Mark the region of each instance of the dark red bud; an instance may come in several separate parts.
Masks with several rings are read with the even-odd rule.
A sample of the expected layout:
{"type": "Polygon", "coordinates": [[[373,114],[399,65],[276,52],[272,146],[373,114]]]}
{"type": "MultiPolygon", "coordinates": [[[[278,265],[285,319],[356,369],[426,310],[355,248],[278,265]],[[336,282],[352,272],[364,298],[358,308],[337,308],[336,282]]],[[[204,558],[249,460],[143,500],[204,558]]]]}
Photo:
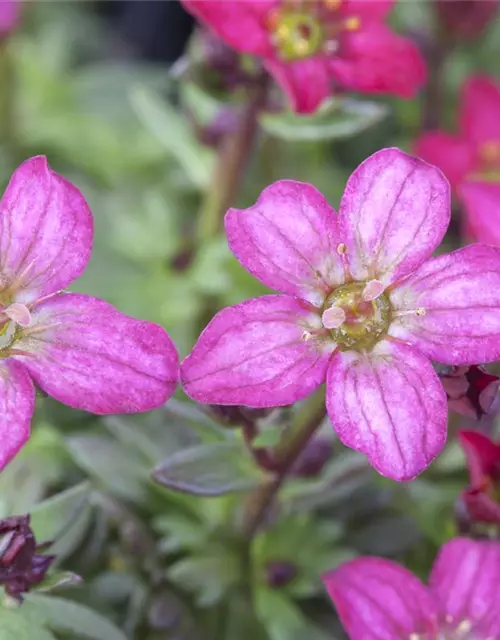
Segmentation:
{"type": "Polygon", "coordinates": [[[271,561],[266,566],[266,581],[269,586],[275,588],[280,588],[288,585],[297,575],[297,569],[295,565],[287,561],[271,561]]]}
{"type": "Polygon", "coordinates": [[[485,29],[494,17],[499,5],[498,0],[436,0],[436,8],[440,21],[449,33],[456,38],[468,40],[480,37],[485,29]]]}
{"type": "Polygon", "coordinates": [[[325,438],[318,437],[309,441],[305,448],[297,460],[292,470],[292,475],[298,477],[309,478],[320,474],[323,469],[330,459],[333,453],[333,445],[331,441],[325,438]]]}

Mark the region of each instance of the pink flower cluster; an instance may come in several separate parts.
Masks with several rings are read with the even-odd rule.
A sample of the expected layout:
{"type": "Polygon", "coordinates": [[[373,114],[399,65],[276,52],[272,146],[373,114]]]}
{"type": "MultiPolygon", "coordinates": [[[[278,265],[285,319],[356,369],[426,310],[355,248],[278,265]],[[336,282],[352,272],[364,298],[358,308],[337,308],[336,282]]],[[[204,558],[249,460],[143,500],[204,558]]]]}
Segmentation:
{"type": "Polygon", "coordinates": [[[396,149],[385,149],[368,158],[349,178],[338,214],[312,185],[282,180],[265,189],[255,205],[245,210],[230,209],[225,220],[230,249],[250,273],[281,294],[263,296],[220,311],[202,333],[191,354],[181,364],[181,377],[186,393],[199,402],[267,407],[291,404],[307,396],[326,381],[327,412],[342,443],[364,453],[379,473],[397,480],[409,480],[425,469],[441,450],[446,440],[447,397],[430,360],[458,366],[496,360],[500,355],[500,249],[478,244],[433,259],[429,256],[439,246],[450,220],[450,193],[448,181],[439,170],[396,149]]]}
{"type": "Polygon", "coordinates": [[[183,0],[184,6],[194,15],[215,31],[220,37],[237,51],[261,57],[266,68],[290,98],[294,111],[301,113],[313,112],[332,92],[336,85],[355,91],[374,93],[387,93],[406,98],[412,97],[424,84],[426,77],[425,64],[416,46],[409,40],[394,33],[386,24],[386,19],[396,0],[183,0]]]}
{"type": "Polygon", "coordinates": [[[69,406],[100,414],[139,412],[160,406],[169,398],[177,385],[178,359],[176,348],[162,327],[125,316],[102,299],[62,291],[84,271],[90,257],[93,233],[92,214],[81,193],[70,183],[50,169],[44,157],[35,157],[22,164],[13,175],[0,203],[0,468],[4,467],[27,441],[35,402],[35,386],[69,406]]]}
{"type": "Polygon", "coordinates": [[[475,541],[456,537],[442,547],[433,567],[427,587],[406,568],[383,558],[363,557],[346,563],[337,569],[322,576],[325,585],[351,640],[497,640],[500,636],[500,610],[498,603],[500,596],[500,543],[492,541],[475,541]]]}
{"type": "Polygon", "coordinates": [[[462,90],[459,118],[459,134],[453,134],[443,131],[429,132],[420,138],[416,146],[416,153],[424,159],[441,168],[450,181],[464,207],[466,216],[466,233],[481,241],[500,246],[500,85],[497,80],[482,76],[472,76],[465,83],[462,90]]]}

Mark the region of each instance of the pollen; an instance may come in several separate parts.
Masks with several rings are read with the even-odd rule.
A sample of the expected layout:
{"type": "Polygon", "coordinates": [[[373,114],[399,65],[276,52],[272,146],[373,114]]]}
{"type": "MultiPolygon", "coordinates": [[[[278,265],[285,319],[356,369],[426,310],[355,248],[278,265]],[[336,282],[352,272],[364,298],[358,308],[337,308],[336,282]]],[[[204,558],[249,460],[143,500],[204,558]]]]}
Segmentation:
{"type": "Polygon", "coordinates": [[[334,11],[338,10],[341,6],[343,2],[343,0],[323,0],[323,4],[327,10],[332,11],[334,11]]]}
{"type": "Polygon", "coordinates": [[[422,316],[421,317],[426,315],[426,310],[423,308],[418,308],[415,310],[415,314],[418,316],[422,316]]]}
{"type": "Polygon", "coordinates": [[[336,250],[339,255],[344,255],[346,254],[348,250],[346,245],[345,243],[341,243],[337,246],[336,250]]]}
{"type": "Polygon", "coordinates": [[[361,19],[355,16],[350,16],[352,17],[347,18],[344,23],[344,28],[349,31],[355,31],[359,30],[361,26],[361,19]]]}

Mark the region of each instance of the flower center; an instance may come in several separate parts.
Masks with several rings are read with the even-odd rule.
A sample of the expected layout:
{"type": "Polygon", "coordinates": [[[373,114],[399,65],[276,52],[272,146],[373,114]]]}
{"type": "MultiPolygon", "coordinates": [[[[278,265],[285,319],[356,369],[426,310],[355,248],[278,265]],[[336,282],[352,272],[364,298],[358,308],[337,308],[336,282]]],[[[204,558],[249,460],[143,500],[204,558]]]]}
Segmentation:
{"type": "Polygon", "coordinates": [[[359,29],[361,23],[356,16],[344,17],[339,13],[344,0],[284,0],[279,7],[271,10],[266,19],[266,25],[271,34],[272,40],[279,58],[285,61],[290,62],[307,58],[322,52],[328,54],[336,53],[339,47],[338,39],[343,30],[352,31],[359,29]]]}
{"type": "Polygon", "coordinates": [[[343,285],[334,290],[327,298],[323,310],[322,319],[324,327],[330,330],[333,338],[340,350],[370,350],[387,332],[392,318],[392,308],[387,295],[383,293],[383,284],[375,280],[368,283],[351,283],[343,285]]]}

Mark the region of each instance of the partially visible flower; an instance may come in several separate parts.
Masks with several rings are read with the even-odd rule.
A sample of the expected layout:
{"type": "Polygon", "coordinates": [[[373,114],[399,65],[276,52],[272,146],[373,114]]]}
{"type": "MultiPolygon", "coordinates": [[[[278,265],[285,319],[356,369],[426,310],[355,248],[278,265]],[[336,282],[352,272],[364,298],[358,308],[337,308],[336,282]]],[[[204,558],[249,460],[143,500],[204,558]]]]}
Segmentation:
{"type": "Polygon", "coordinates": [[[416,46],[409,40],[394,33],[384,22],[394,3],[394,0],[275,0],[183,0],[184,7],[210,27],[224,40],[237,51],[262,57],[266,68],[290,98],[295,111],[305,113],[315,111],[324,99],[331,95],[335,82],[351,90],[373,93],[387,93],[406,98],[413,97],[426,80],[425,64],[416,46]]]}
{"type": "Polygon", "coordinates": [[[341,620],[351,640],[465,640],[498,640],[500,636],[500,610],[498,606],[500,595],[500,543],[492,541],[475,541],[459,537],[448,542],[442,546],[433,567],[427,586],[405,568],[390,560],[373,557],[362,557],[348,562],[323,576],[323,581],[341,620]]]}
{"type": "Polygon", "coordinates": [[[255,205],[245,210],[229,209],[225,222],[230,248],[245,268],[264,283],[283,294],[263,296],[220,311],[201,334],[193,350],[180,366],[185,392],[199,402],[269,407],[291,404],[309,395],[326,380],[328,414],[343,444],[364,453],[379,473],[398,480],[409,480],[424,470],[441,450],[446,439],[447,397],[429,360],[456,365],[492,361],[500,358],[500,249],[476,244],[429,260],[430,253],[440,244],[450,219],[450,185],[439,170],[396,149],[385,149],[368,158],[349,178],[338,215],[313,186],[293,181],[280,181],[266,188],[255,205]]]}
{"type": "Polygon", "coordinates": [[[469,472],[470,486],[461,494],[470,517],[473,521],[500,524],[500,444],[496,444],[487,436],[478,431],[462,430],[459,434],[460,442],[466,456],[469,472]]]}
{"type": "Polygon", "coordinates": [[[467,231],[480,241],[500,245],[500,85],[497,80],[482,76],[472,76],[465,83],[462,88],[459,118],[459,134],[453,134],[443,131],[432,131],[423,135],[416,143],[416,153],[425,160],[441,168],[452,184],[465,207],[467,231]]]}
{"type": "Polygon", "coordinates": [[[10,33],[16,28],[20,18],[22,9],[22,4],[21,0],[0,0],[0,38],[4,37],[10,33]]]}
{"type": "Polygon", "coordinates": [[[47,544],[37,545],[35,537],[30,527],[30,515],[7,518],[0,521],[0,583],[4,588],[6,593],[17,600],[22,601],[22,594],[28,591],[33,586],[42,582],[55,557],[50,555],[43,555],[39,552],[46,548],[47,544]]]}
{"type": "Polygon", "coordinates": [[[477,365],[467,367],[450,367],[446,373],[440,374],[440,378],[447,395],[449,407],[460,414],[478,419],[489,412],[497,394],[500,384],[500,377],[491,374],[482,367],[477,365]]]}
{"type": "Polygon", "coordinates": [[[436,0],[435,4],[438,15],[441,21],[447,29],[448,33],[458,39],[472,39],[480,37],[486,27],[494,18],[499,6],[498,0],[436,0]]]}
{"type": "Polygon", "coordinates": [[[82,195],[73,185],[50,169],[44,156],[26,160],[15,172],[0,203],[0,470],[13,458],[29,437],[30,424],[35,404],[35,385],[56,399],[70,406],[99,414],[128,413],[145,411],[162,405],[174,391],[178,377],[178,356],[174,345],[164,329],[151,323],[133,319],[121,313],[105,301],[84,295],[62,291],[84,271],[90,257],[93,232],[92,214],[82,195]]]}
{"type": "Polygon", "coordinates": [[[310,440],[306,445],[291,470],[291,474],[296,477],[309,478],[319,475],[332,457],[333,453],[333,445],[332,441],[324,437],[318,436],[310,440]]]}

